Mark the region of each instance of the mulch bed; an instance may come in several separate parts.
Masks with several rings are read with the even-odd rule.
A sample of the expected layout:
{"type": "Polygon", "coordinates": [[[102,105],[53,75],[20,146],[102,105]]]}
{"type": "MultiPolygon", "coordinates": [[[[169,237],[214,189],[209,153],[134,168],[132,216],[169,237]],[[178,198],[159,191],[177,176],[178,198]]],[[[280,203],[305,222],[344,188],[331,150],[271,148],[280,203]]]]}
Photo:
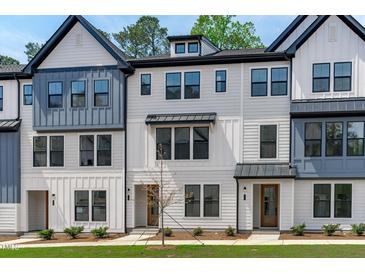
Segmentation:
{"type": "MultiPolygon", "coordinates": [[[[247,239],[250,235],[250,233],[243,233],[235,234],[235,236],[228,236],[223,232],[203,232],[203,235],[196,237],[200,240],[232,240],[247,239]]],[[[173,235],[169,237],[165,237],[165,240],[196,240],[192,235],[186,232],[173,232],[173,235]]],[[[161,238],[162,234],[160,233],[155,236],[148,239],[149,240],[161,240],[161,238]]]]}
{"type": "Polygon", "coordinates": [[[319,232],[318,233],[314,232],[307,232],[302,236],[294,236],[293,234],[289,233],[281,233],[279,239],[280,240],[365,240],[365,235],[361,236],[354,235],[350,232],[337,232],[332,236],[327,236],[319,232]]]}
{"type": "Polygon", "coordinates": [[[18,237],[16,236],[0,236],[0,242],[2,242],[14,240],[18,239],[18,237]]]}
{"type": "Polygon", "coordinates": [[[120,233],[110,233],[108,237],[102,239],[98,239],[93,236],[92,234],[88,233],[83,233],[80,235],[75,239],[71,239],[64,234],[62,233],[55,233],[54,239],[50,240],[43,240],[41,239],[34,241],[23,243],[26,244],[36,244],[41,243],[39,244],[48,243],[62,243],[83,242],[96,242],[100,241],[111,240],[121,237],[126,236],[126,234],[120,233]]]}

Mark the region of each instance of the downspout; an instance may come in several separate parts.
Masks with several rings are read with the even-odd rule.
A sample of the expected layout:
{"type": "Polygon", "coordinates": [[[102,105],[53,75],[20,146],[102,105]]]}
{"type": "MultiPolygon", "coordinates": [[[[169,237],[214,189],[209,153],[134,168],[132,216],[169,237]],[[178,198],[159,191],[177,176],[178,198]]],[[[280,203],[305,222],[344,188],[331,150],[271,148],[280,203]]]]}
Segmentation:
{"type": "Polygon", "coordinates": [[[239,230],[239,183],[237,178],[235,178],[236,180],[236,231],[238,234],[239,230]]]}
{"type": "Polygon", "coordinates": [[[292,99],[292,71],[293,73],[292,64],[292,60],[290,57],[290,84],[289,93],[290,91],[289,100],[289,132],[289,167],[291,167],[292,163],[292,120],[290,112],[291,105],[292,99]]]}
{"type": "Polygon", "coordinates": [[[17,85],[18,101],[17,112],[17,116],[16,120],[19,120],[20,118],[20,95],[21,97],[20,90],[20,82],[15,73],[12,75],[14,75],[14,79],[17,81],[17,85]]]}

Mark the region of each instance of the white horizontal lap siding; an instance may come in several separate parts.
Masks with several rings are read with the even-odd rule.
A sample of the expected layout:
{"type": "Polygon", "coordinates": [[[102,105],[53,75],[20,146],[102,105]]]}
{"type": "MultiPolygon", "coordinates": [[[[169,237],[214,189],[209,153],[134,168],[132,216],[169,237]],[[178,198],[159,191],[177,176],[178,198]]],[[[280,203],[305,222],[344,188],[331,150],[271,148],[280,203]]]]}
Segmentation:
{"type": "Polygon", "coordinates": [[[19,214],[20,204],[10,204],[0,203],[0,233],[3,232],[10,232],[10,233],[19,231],[19,214]]]}
{"type": "Polygon", "coordinates": [[[16,119],[18,114],[18,96],[17,81],[13,80],[0,80],[0,86],[2,86],[3,90],[3,109],[0,113],[0,120],[5,119],[16,119]]]}
{"type": "Polygon", "coordinates": [[[253,216],[254,212],[253,207],[253,198],[254,200],[253,193],[253,185],[251,182],[245,181],[247,182],[240,182],[239,185],[239,189],[238,202],[239,206],[238,213],[238,226],[239,230],[252,230],[253,228],[253,216]],[[244,194],[246,194],[246,200],[244,200],[244,194]],[[246,190],[243,189],[246,187],[246,190]]]}

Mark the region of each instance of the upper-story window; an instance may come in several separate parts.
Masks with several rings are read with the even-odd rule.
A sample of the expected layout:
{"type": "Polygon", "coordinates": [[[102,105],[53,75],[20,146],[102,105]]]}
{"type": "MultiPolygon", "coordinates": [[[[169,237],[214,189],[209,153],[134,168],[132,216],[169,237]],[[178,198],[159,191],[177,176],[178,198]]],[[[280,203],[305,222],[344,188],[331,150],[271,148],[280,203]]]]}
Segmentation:
{"type": "Polygon", "coordinates": [[[261,125],[260,128],[260,158],[264,159],[265,158],[276,158],[277,156],[277,125],[261,125]]]}
{"type": "Polygon", "coordinates": [[[23,105],[32,105],[33,97],[33,86],[28,84],[27,85],[23,85],[23,105]]]}
{"type": "Polygon", "coordinates": [[[196,99],[200,98],[200,72],[185,72],[184,77],[185,82],[184,89],[184,98],[187,99],[196,99]]]}
{"type": "Polygon", "coordinates": [[[252,69],[251,72],[251,96],[267,96],[267,79],[268,73],[266,68],[262,68],[264,69],[252,69]]]}
{"type": "Polygon", "coordinates": [[[343,126],[342,122],[327,122],[326,125],[326,156],[342,156],[343,152],[343,126]]]}
{"type": "Polygon", "coordinates": [[[288,68],[284,67],[286,68],[272,68],[271,71],[271,95],[274,96],[287,95],[288,83],[288,68]]]}
{"type": "Polygon", "coordinates": [[[72,81],[71,84],[71,106],[74,107],[85,107],[86,101],[86,95],[85,97],[86,90],[86,86],[85,81],[72,81]]]}
{"type": "Polygon", "coordinates": [[[179,72],[177,73],[166,73],[166,99],[181,99],[181,73],[179,72]]]}
{"type": "Polygon", "coordinates": [[[176,43],[175,46],[175,54],[184,54],[185,52],[185,43],[176,43]]]}
{"type": "Polygon", "coordinates": [[[111,166],[112,162],[111,157],[112,139],[112,135],[96,135],[97,141],[97,145],[95,149],[95,135],[80,135],[80,166],[94,166],[95,153],[96,151],[96,159],[97,157],[96,166],[111,166]]]}
{"type": "Polygon", "coordinates": [[[322,123],[318,122],[311,122],[309,123],[305,123],[305,157],[320,157],[321,155],[321,150],[322,144],[321,146],[322,140],[322,123]]]}
{"type": "Polygon", "coordinates": [[[37,136],[33,137],[33,166],[36,167],[46,167],[47,165],[47,137],[45,136],[37,136]]]}
{"type": "Polygon", "coordinates": [[[347,125],[347,155],[350,156],[363,156],[364,154],[364,122],[348,122],[347,125]]]}
{"type": "Polygon", "coordinates": [[[94,136],[92,135],[84,135],[80,136],[80,166],[94,166],[94,136]]]}
{"type": "Polygon", "coordinates": [[[188,127],[179,127],[175,128],[175,159],[190,159],[190,128],[188,127]]]}
{"type": "Polygon", "coordinates": [[[64,166],[64,137],[62,136],[50,136],[50,166],[53,167],[60,167],[64,166]]]}
{"type": "Polygon", "coordinates": [[[64,136],[49,136],[49,164],[47,158],[48,136],[34,136],[33,139],[33,167],[47,167],[48,164],[51,167],[60,167],[64,166],[64,136]]]}
{"type": "Polygon", "coordinates": [[[188,53],[198,53],[198,43],[196,42],[189,42],[188,45],[188,53]]]}
{"type": "Polygon", "coordinates": [[[217,70],[215,73],[215,91],[218,92],[226,92],[226,70],[217,70]]]}
{"type": "Polygon", "coordinates": [[[351,89],[352,69],[352,63],[350,62],[341,62],[337,63],[334,63],[334,91],[350,91],[351,89]]]}
{"type": "Polygon", "coordinates": [[[98,135],[97,138],[97,166],[111,166],[111,144],[112,140],[111,139],[111,135],[98,135]]]}
{"type": "Polygon", "coordinates": [[[159,160],[163,159],[166,160],[170,160],[171,158],[171,128],[156,128],[156,159],[159,160]]]}
{"type": "Polygon", "coordinates": [[[94,106],[98,107],[102,107],[110,105],[109,104],[109,80],[105,79],[101,80],[95,80],[94,83],[94,106]]]}
{"type": "Polygon", "coordinates": [[[140,89],[141,95],[151,95],[151,74],[141,74],[141,85],[140,89]]]}
{"type": "Polygon", "coordinates": [[[48,85],[48,107],[51,108],[62,108],[63,106],[63,83],[61,82],[49,82],[48,85]]]}
{"type": "Polygon", "coordinates": [[[194,127],[193,130],[193,155],[193,159],[208,159],[209,157],[209,128],[207,127],[194,127]]]}
{"type": "Polygon", "coordinates": [[[0,86],[0,111],[3,111],[3,86],[0,86]]]}
{"type": "Polygon", "coordinates": [[[329,92],[330,88],[330,64],[328,63],[323,63],[321,64],[313,64],[313,92],[329,92]]]}

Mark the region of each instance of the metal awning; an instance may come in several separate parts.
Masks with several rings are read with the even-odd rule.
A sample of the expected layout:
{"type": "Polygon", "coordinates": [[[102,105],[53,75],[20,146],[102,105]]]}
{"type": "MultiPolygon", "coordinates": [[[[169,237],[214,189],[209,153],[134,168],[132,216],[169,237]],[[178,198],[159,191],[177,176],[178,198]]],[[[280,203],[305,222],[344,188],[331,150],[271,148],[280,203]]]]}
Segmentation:
{"type": "Polygon", "coordinates": [[[15,131],[17,131],[20,126],[21,122],[21,120],[0,120],[0,132],[15,131]]]}
{"type": "Polygon", "coordinates": [[[244,179],[277,178],[296,178],[296,168],[289,165],[289,163],[278,163],[248,164],[244,164],[238,163],[236,166],[234,178],[239,179],[244,179]]]}
{"type": "Polygon", "coordinates": [[[178,114],[151,114],[147,115],[145,122],[147,125],[152,124],[166,124],[187,123],[214,123],[216,118],[216,113],[180,113],[178,114]]]}

